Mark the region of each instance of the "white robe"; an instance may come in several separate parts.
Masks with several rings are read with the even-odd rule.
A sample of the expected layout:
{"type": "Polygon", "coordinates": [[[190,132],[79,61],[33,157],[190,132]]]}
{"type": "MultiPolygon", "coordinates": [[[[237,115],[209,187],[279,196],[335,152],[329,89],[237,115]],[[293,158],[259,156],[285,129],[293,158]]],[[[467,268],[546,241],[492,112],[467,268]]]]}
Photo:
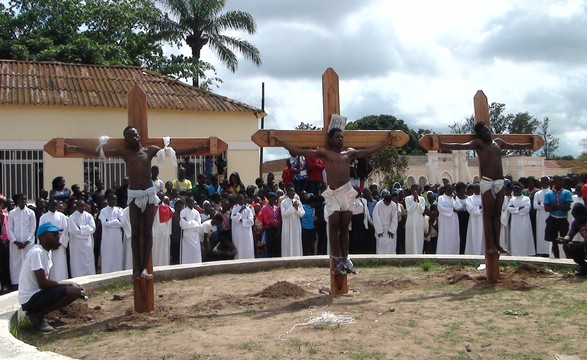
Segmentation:
{"type": "Polygon", "coordinates": [[[377,202],[374,208],[372,216],[376,240],[376,254],[396,254],[398,218],[398,207],[395,202],[391,201],[389,205],[385,204],[383,199],[377,202]],[[389,236],[388,232],[393,233],[393,237],[389,236]]]}
{"type": "Polygon", "coordinates": [[[552,243],[545,240],[545,236],[546,220],[549,216],[549,213],[544,210],[544,199],[546,192],[550,189],[542,189],[536,192],[534,196],[533,203],[534,207],[536,210],[536,253],[543,255],[549,255],[552,243]]]}
{"type": "Polygon", "coordinates": [[[530,216],[529,214],[531,206],[529,197],[521,195],[522,196],[513,196],[509,201],[509,205],[507,209],[511,217],[510,229],[511,249],[511,256],[531,256],[535,255],[535,251],[530,216]],[[522,210],[518,208],[523,207],[522,210]]]}
{"type": "Polygon", "coordinates": [[[500,219],[501,224],[500,229],[500,239],[499,243],[502,248],[506,250],[511,254],[511,248],[509,228],[509,224],[510,214],[508,210],[510,196],[504,196],[504,200],[502,206],[501,214],[500,219]]]}
{"type": "Polygon", "coordinates": [[[482,200],[481,195],[476,195],[474,194],[467,197],[466,204],[467,210],[469,214],[469,218],[466,241],[465,254],[472,255],[484,255],[483,236],[483,213],[480,207],[482,204],[482,200]]]}
{"type": "Polygon", "coordinates": [[[172,225],[171,218],[165,222],[160,221],[159,207],[157,205],[153,225],[153,245],[152,254],[153,266],[164,266],[170,264],[170,247],[171,225],[172,225]]]}
{"type": "Polygon", "coordinates": [[[443,195],[438,197],[437,206],[439,212],[438,227],[437,254],[459,254],[460,248],[459,222],[457,213],[453,210],[457,210],[461,208],[461,204],[459,200],[453,198],[452,196],[443,195]]]}
{"type": "Polygon", "coordinates": [[[48,211],[47,213],[43,214],[39,220],[39,225],[49,222],[63,230],[59,239],[61,246],[57,249],[51,251],[53,265],[50,271],[50,278],[57,281],[65,280],[69,278],[66,250],[69,244],[68,223],[68,219],[66,215],[58,211],[54,212],[48,211]]]}
{"type": "Polygon", "coordinates": [[[293,205],[293,201],[288,197],[282,200],[280,206],[282,221],[281,246],[282,257],[297,256],[303,256],[301,218],[305,215],[305,211],[300,201],[296,199],[293,199],[299,203],[297,211],[293,205]]]}
{"type": "Polygon", "coordinates": [[[233,243],[237,251],[235,259],[250,259],[255,257],[255,247],[252,227],[254,224],[254,214],[252,209],[248,206],[235,204],[231,210],[231,231],[233,243]],[[244,209],[241,213],[240,211],[244,206],[244,209]]]}
{"type": "Polygon", "coordinates": [[[201,220],[199,212],[197,210],[186,207],[180,212],[180,226],[182,230],[182,234],[180,254],[181,258],[181,264],[196,263],[202,263],[202,258],[200,240],[200,232],[201,220]]]}
{"type": "Polygon", "coordinates": [[[128,206],[123,209],[123,227],[122,225],[123,233],[123,269],[128,270],[133,268],[132,241],[132,229],[130,219],[130,211],[128,206]]]}
{"type": "Polygon", "coordinates": [[[122,227],[124,223],[124,218],[123,211],[120,207],[114,206],[115,207],[106,206],[100,211],[99,218],[102,224],[101,259],[101,272],[106,273],[120,271],[123,269],[123,233],[122,227]]]}
{"type": "Polygon", "coordinates": [[[76,211],[69,216],[68,222],[70,258],[71,273],[72,277],[76,277],[95,274],[94,251],[93,253],[94,244],[93,235],[96,229],[95,221],[92,215],[87,212],[80,213],[79,211],[76,211]]]}
{"type": "Polygon", "coordinates": [[[23,262],[28,251],[34,246],[36,222],[35,213],[26,206],[21,210],[18,206],[9,212],[8,219],[8,228],[10,243],[9,253],[10,263],[10,275],[12,284],[16,286],[19,282],[19,277],[23,262]],[[16,241],[21,242],[29,242],[23,249],[19,249],[17,245],[13,243],[16,241]]]}
{"type": "Polygon", "coordinates": [[[408,196],[404,199],[407,213],[407,218],[405,226],[405,254],[423,254],[424,234],[424,223],[425,199],[420,195],[417,203],[412,196],[408,196]]]}

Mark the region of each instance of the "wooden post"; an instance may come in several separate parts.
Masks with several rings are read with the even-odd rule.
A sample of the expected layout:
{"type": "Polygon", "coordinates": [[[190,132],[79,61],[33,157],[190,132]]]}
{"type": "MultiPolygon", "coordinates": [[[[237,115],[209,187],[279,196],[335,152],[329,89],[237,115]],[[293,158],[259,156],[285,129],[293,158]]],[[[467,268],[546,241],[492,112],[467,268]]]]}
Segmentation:
{"type": "MultiPolygon", "coordinates": [[[[339,87],[339,79],[337,74],[332,68],[328,68],[324,73],[322,77],[323,109],[323,122],[324,126],[321,131],[309,130],[258,130],[251,138],[255,143],[261,147],[277,147],[274,136],[278,136],[281,140],[298,147],[324,147],[328,145],[327,132],[331,117],[334,114],[340,115],[339,87]]],[[[353,131],[348,130],[344,132],[344,143],[346,147],[356,147],[363,148],[373,146],[379,144],[387,138],[390,131],[393,133],[391,142],[389,146],[397,147],[401,147],[407,143],[409,138],[406,134],[398,130],[389,130],[367,131],[363,130],[353,131]]],[[[330,287],[332,295],[348,293],[347,275],[341,275],[335,274],[334,267],[334,261],[331,257],[330,262],[330,287]]]]}

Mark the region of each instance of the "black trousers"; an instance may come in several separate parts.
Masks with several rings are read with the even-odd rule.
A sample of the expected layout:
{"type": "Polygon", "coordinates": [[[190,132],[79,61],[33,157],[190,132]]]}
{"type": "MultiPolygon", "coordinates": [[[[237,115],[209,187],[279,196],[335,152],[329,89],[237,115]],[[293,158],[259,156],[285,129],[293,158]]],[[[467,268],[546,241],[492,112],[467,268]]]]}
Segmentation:
{"type": "Polygon", "coordinates": [[[560,258],[559,249],[558,243],[554,242],[558,237],[563,237],[567,235],[569,228],[569,223],[567,218],[557,218],[550,216],[546,219],[545,236],[546,241],[552,242],[552,251],[555,258],[560,258]]]}
{"type": "Polygon", "coordinates": [[[7,241],[0,241],[0,290],[3,288],[10,289],[12,285],[10,277],[10,269],[9,260],[10,262],[9,253],[9,249],[10,243],[7,239],[7,241]]]}
{"type": "Polygon", "coordinates": [[[572,258],[580,267],[582,271],[587,271],[587,263],[585,259],[586,253],[586,247],[585,249],[586,244],[584,242],[578,243],[580,242],[572,242],[565,245],[564,244],[563,249],[565,253],[568,258],[572,258]]]}
{"type": "Polygon", "coordinates": [[[266,235],[267,241],[267,248],[269,257],[281,257],[281,238],[277,235],[280,235],[276,228],[271,227],[264,229],[266,235]]]}

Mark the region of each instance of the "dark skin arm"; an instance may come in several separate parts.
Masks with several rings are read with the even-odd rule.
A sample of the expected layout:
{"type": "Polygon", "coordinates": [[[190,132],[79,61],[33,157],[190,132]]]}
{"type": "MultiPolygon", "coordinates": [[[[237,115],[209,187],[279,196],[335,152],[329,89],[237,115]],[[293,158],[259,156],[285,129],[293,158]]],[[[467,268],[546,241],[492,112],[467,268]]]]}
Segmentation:
{"type": "MultiPolygon", "coordinates": [[[[319,150],[307,149],[297,147],[281,140],[278,136],[272,137],[275,139],[277,144],[281,145],[293,155],[315,157],[324,158],[319,150]]],[[[368,156],[376,152],[382,148],[390,144],[393,137],[393,135],[391,131],[388,132],[388,137],[383,141],[381,143],[368,148],[356,150],[351,148],[349,150],[355,151],[354,152],[351,157],[354,158],[359,158],[363,157],[368,156]]]]}
{"type": "Polygon", "coordinates": [[[570,211],[571,207],[571,203],[569,202],[566,203],[558,205],[554,204],[544,204],[544,209],[546,212],[559,211],[570,211]]]}
{"type": "Polygon", "coordinates": [[[35,276],[38,284],[41,289],[49,289],[58,286],[62,285],[75,287],[81,290],[79,291],[84,291],[84,289],[81,285],[74,283],[70,282],[66,282],[56,281],[45,277],[45,272],[42,268],[34,271],[35,276]]]}

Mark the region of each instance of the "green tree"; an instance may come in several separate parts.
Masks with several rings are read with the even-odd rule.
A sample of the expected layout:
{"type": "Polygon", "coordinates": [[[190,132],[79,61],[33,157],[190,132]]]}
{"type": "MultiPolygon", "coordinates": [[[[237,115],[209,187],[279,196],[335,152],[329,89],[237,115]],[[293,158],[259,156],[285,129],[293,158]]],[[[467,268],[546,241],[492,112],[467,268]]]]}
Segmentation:
{"type": "Polygon", "coordinates": [[[322,128],[314,125],[309,124],[311,123],[306,123],[302,122],[297,126],[296,125],[295,130],[322,130],[322,128]]]}
{"type": "Polygon", "coordinates": [[[0,35],[3,39],[0,43],[0,54],[1,58],[37,61],[57,61],[92,64],[145,66],[149,67],[153,64],[162,63],[164,39],[171,34],[164,29],[165,20],[164,16],[151,0],[89,0],[82,2],[75,0],[11,0],[0,21],[0,35]]]}
{"type": "MultiPolygon", "coordinates": [[[[210,47],[220,60],[230,71],[235,72],[238,67],[238,60],[233,50],[237,51],[246,59],[258,66],[261,65],[260,52],[254,45],[245,40],[221,34],[225,31],[245,31],[249,34],[254,34],[256,30],[256,24],[253,18],[248,12],[231,10],[223,13],[225,5],[225,0],[158,0],[171,15],[169,24],[170,28],[175,34],[175,40],[178,44],[182,39],[191,49],[193,55],[185,60],[198,70],[200,66],[201,49],[206,45],[210,47]]],[[[198,87],[200,71],[193,72],[193,85],[198,87]]]]}
{"type": "Polygon", "coordinates": [[[418,144],[418,140],[420,133],[430,132],[429,130],[419,129],[418,133],[407,126],[404,121],[391,115],[369,115],[353,122],[347,123],[346,129],[351,130],[400,130],[409,135],[409,142],[402,148],[402,152],[411,155],[423,154],[423,153],[418,144]]]}
{"type": "MultiPolygon", "coordinates": [[[[513,134],[535,134],[540,122],[536,118],[530,115],[526,112],[522,113],[519,113],[514,116],[508,126],[508,133],[513,134]]],[[[509,152],[512,154],[524,156],[531,156],[533,152],[532,150],[515,150],[509,152]]]]}
{"type": "Polygon", "coordinates": [[[346,129],[351,130],[400,130],[409,135],[409,141],[402,149],[390,148],[384,148],[369,157],[370,164],[374,170],[384,174],[384,183],[392,184],[394,182],[403,183],[408,164],[408,154],[414,155],[423,153],[418,144],[419,135],[426,133],[430,133],[430,130],[423,129],[419,129],[417,133],[406,125],[404,121],[390,115],[370,115],[353,122],[347,123],[346,129]]]}
{"type": "Polygon", "coordinates": [[[549,128],[549,118],[546,116],[540,124],[540,128],[538,133],[543,137],[544,141],[544,145],[541,150],[541,155],[547,159],[552,159],[556,157],[555,153],[558,148],[559,144],[559,139],[553,135],[549,128]]]}
{"type": "Polygon", "coordinates": [[[368,158],[373,169],[385,175],[383,182],[386,188],[391,188],[392,183],[397,182],[403,184],[405,180],[405,173],[408,167],[408,158],[400,149],[386,147],[380,150],[368,158]]]}

